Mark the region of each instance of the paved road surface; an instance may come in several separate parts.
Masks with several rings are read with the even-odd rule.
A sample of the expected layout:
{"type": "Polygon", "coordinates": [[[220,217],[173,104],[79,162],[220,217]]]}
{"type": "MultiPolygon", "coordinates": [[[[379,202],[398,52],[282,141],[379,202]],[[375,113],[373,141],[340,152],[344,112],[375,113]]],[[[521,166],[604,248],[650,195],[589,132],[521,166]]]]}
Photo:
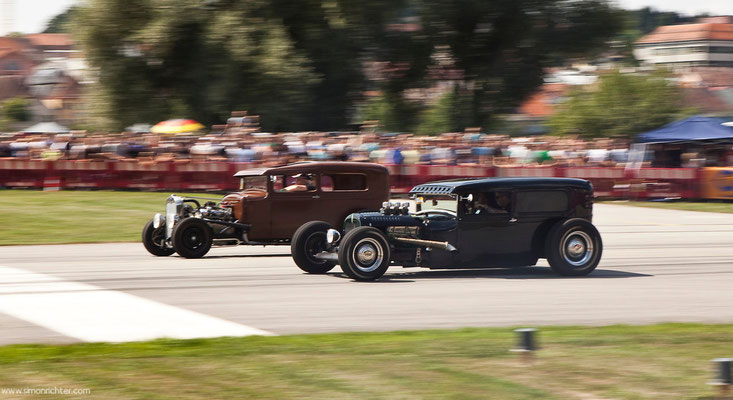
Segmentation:
{"type": "Polygon", "coordinates": [[[120,244],[2,247],[0,259],[0,344],[36,342],[121,341],[160,336],[189,337],[267,333],[276,334],[515,325],[645,323],[669,321],[733,322],[733,215],[675,211],[596,204],[594,222],[602,233],[605,250],[599,269],[587,278],[565,278],[554,275],[542,259],[540,266],[509,270],[468,270],[456,271],[392,268],[380,282],[362,283],[348,280],[338,268],[324,276],[302,274],[291,260],[288,246],[214,248],[205,259],[189,260],[175,256],[164,258],[150,256],[140,244],[120,244]]]}

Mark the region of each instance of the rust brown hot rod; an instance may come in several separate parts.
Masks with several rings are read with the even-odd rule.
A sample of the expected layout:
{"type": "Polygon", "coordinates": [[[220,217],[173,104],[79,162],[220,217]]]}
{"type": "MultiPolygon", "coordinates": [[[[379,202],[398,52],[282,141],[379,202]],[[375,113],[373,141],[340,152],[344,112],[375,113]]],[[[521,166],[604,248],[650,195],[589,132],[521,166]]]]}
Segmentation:
{"type": "Polygon", "coordinates": [[[349,215],[356,212],[379,209],[380,205],[389,198],[389,176],[386,168],[376,164],[340,162],[307,162],[272,168],[259,168],[240,171],[234,175],[240,179],[240,191],[226,195],[222,200],[204,198],[184,197],[172,195],[167,199],[164,213],[157,214],[145,226],[142,233],[143,244],[150,253],[157,256],[167,256],[176,252],[185,258],[198,258],[204,256],[212,246],[225,245],[252,244],[260,245],[289,243],[297,229],[308,221],[317,220],[337,226],[349,215]]]}

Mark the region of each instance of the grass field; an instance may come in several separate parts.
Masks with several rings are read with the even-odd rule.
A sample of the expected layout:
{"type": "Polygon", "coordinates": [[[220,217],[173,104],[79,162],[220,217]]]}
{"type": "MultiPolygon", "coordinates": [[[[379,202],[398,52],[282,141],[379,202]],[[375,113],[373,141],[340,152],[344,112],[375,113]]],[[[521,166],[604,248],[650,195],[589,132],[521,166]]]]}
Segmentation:
{"type": "MultiPolygon", "coordinates": [[[[6,208],[0,215],[0,245],[118,242],[139,241],[143,226],[156,212],[163,212],[166,199],[170,193],[162,192],[65,191],[49,192],[24,190],[0,190],[0,199],[6,208]]],[[[606,203],[634,206],[700,211],[733,213],[733,203],[701,202],[645,202],[613,201],[606,203]]],[[[192,194],[187,195],[217,198],[222,196],[217,194],[192,194]]]]}
{"type": "MultiPolygon", "coordinates": [[[[171,193],[92,191],[68,191],[50,192],[23,190],[0,190],[0,200],[5,208],[0,214],[0,245],[30,244],[110,242],[139,241],[142,229],[147,221],[157,212],[163,212],[166,199],[171,193]]],[[[220,195],[198,194],[205,197],[220,198],[220,195]]]]}
{"type": "Polygon", "coordinates": [[[733,202],[711,202],[671,201],[667,201],[663,202],[659,201],[608,201],[604,203],[641,207],[668,209],[690,211],[725,213],[733,213],[733,202]]]}
{"type": "Polygon", "coordinates": [[[569,327],[542,328],[538,333],[541,348],[531,366],[522,363],[517,354],[509,352],[515,341],[512,329],[473,329],[379,333],[362,333],[269,337],[226,338],[199,340],[167,340],[122,344],[83,344],[59,346],[15,345],[0,348],[0,388],[46,387],[87,388],[92,395],[78,398],[141,399],[346,398],[457,399],[713,399],[715,390],[706,384],[712,377],[711,359],[733,355],[733,325],[662,324],[649,326],[569,327]]]}

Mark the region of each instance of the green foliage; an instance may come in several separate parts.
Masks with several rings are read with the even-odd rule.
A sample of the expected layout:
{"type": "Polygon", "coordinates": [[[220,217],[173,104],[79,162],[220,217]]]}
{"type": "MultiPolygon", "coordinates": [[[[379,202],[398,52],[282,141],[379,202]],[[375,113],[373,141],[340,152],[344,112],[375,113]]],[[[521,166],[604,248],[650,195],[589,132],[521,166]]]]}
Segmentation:
{"type": "Polygon", "coordinates": [[[0,104],[0,116],[4,121],[17,122],[26,121],[30,120],[32,116],[31,114],[29,102],[23,98],[18,97],[6,100],[0,104]]]}
{"type": "Polygon", "coordinates": [[[433,105],[420,114],[419,123],[414,131],[419,134],[436,134],[446,132],[462,131],[467,127],[472,125],[470,117],[471,98],[464,93],[461,93],[457,87],[447,92],[433,105]]]}
{"type": "Polygon", "coordinates": [[[407,101],[397,94],[386,93],[368,101],[365,106],[363,111],[360,116],[359,121],[378,121],[381,128],[388,131],[408,131],[411,127],[419,109],[419,105],[407,101]]]}
{"type": "Polygon", "coordinates": [[[206,124],[222,122],[232,110],[243,109],[260,116],[266,130],[337,129],[346,126],[366,91],[381,91],[385,98],[367,105],[365,115],[375,115],[391,129],[404,130],[415,126],[422,106],[406,99],[407,90],[430,88],[443,79],[443,71],[455,71],[453,79],[469,83],[470,93],[462,94],[461,106],[472,126],[486,121],[493,115],[511,110],[542,82],[543,69],[602,46],[620,25],[617,15],[604,0],[574,1],[558,0],[517,2],[469,0],[449,4],[436,0],[406,1],[305,0],[296,3],[283,0],[221,0],[217,1],[181,0],[91,0],[80,7],[73,19],[76,33],[91,64],[99,70],[99,79],[90,98],[95,107],[93,115],[117,128],[141,121],[152,122],[185,114],[206,124]]]}
{"type": "Polygon", "coordinates": [[[659,127],[676,119],[684,112],[678,103],[679,96],[678,89],[670,82],[666,73],[659,71],[648,76],[623,74],[616,71],[601,75],[598,83],[590,89],[575,89],[568,95],[568,99],[549,120],[553,134],[577,134],[585,136],[630,136],[659,127]]]}
{"type": "Polygon", "coordinates": [[[75,16],[79,11],[79,6],[71,6],[63,12],[59,14],[54,17],[47,23],[46,28],[42,33],[71,33],[71,22],[75,16]]]}

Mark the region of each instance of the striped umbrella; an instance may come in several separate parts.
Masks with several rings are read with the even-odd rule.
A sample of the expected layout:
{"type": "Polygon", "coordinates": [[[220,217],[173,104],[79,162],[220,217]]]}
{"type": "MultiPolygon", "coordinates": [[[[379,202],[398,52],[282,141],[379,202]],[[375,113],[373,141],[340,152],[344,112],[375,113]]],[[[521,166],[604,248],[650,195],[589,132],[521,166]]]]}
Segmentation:
{"type": "Polygon", "coordinates": [[[205,126],[194,120],[188,119],[172,119],[170,120],[162,121],[155,125],[150,130],[151,132],[161,134],[173,134],[193,132],[201,130],[205,128],[205,126]]]}

